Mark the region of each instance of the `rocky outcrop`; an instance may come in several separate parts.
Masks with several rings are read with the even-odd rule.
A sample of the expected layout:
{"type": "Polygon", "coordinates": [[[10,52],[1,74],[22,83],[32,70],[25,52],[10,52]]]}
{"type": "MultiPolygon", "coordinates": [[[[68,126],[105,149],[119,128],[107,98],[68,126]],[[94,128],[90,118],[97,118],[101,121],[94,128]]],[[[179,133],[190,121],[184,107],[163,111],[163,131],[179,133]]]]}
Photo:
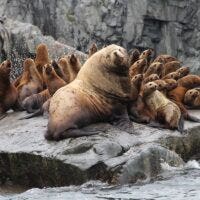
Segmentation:
{"type": "Polygon", "coordinates": [[[16,20],[31,23],[37,26],[41,29],[43,34],[52,36],[59,41],[63,42],[80,50],[86,51],[91,42],[95,41],[100,46],[111,43],[118,43],[129,49],[137,46],[141,49],[150,47],[155,49],[156,53],[167,53],[176,56],[184,62],[184,64],[191,66],[193,71],[200,73],[200,67],[199,63],[200,53],[199,41],[200,15],[200,2],[197,0],[190,1],[186,0],[167,0],[163,1],[157,0],[96,0],[98,1],[88,0],[79,1],[77,0],[51,0],[53,1],[43,0],[28,1],[22,0],[0,0],[0,14],[16,20]]]}
{"type": "MultiPolygon", "coordinates": [[[[133,183],[139,180],[155,178],[161,171],[161,163],[165,162],[172,166],[177,166],[184,165],[184,161],[186,161],[194,155],[199,153],[200,135],[200,131],[199,124],[186,122],[185,133],[186,134],[182,135],[176,131],[160,130],[152,128],[139,124],[135,124],[136,135],[120,131],[115,127],[109,124],[95,124],[85,128],[85,130],[95,128],[102,129],[102,133],[92,136],[73,139],[68,139],[58,142],[52,142],[44,140],[44,135],[46,128],[47,120],[42,117],[35,118],[28,120],[17,120],[26,114],[22,112],[20,113],[9,113],[9,116],[0,121],[0,183],[4,184],[12,182],[13,184],[22,185],[29,187],[37,187],[73,185],[78,185],[86,182],[89,180],[100,180],[104,182],[122,184],[129,183],[133,183]]],[[[199,111],[195,114],[199,116],[199,111]]]]}
{"type": "Polygon", "coordinates": [[[66,54],[70,54],[75,53],[80,58],[81,62],[84,62],[86,58],[85,54],[69,46],[54,40],[52,36],[44,36],[38,27],[28,23],[24,23],[10,19],[6,19],[3,24],[0,24],[0,35],[3,39],[3,47],[0,46],[1,51],[4,52],[2,59],[8,58],[12,60],[13,65],[12,69],[11,78],[12,79],[16,78],[22,71],[22,64],[24,59],[28,57],[34,58],[36,46],[41,43],[45,43],[48,47],[50,59],[57,59],[62,56],[66,54]]]}

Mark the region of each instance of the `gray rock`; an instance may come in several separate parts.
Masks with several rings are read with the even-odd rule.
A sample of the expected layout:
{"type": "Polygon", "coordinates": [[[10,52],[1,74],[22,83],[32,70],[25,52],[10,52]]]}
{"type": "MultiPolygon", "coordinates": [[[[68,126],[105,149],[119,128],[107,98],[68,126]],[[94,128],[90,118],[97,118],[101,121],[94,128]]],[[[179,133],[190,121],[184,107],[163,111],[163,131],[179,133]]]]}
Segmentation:
{"type": "Polygon", "coordinates": [[[45,43],[48,47],[50,59],[57,59],[62,56],[66,54],[70,54],[75,53],[79,57],[81,62],[84,62],[86,58],[86,55],[79,51],[78,51],[72,47],[66,45],[54,40],[52,36],[43,36],[43,35],[39,29],[39,28],[33,25],[28,23],[24,23],[17,21],[6,19],[4,25],[1,26],[4,28],[2,32],[0,28],[0,32],[2,36],[3,35],[3,31],[7,31],[9,35],[9,41],[5,36],[4,43],[4,47],[7,57],[11,59],[13,63],[13,66],[11,75],[11,79],[13,79],[19,75],[22,71],[22,63],[26,57],[34,57],[35,53],[36,46],[41,43],[45,43]],[[6,47],[8,46],[9,48],[6,47]]]}
{"type": "MultiPolygon", "coordinates": [[[[44,134],[46,129],[47,120],[42,117],[35,118],[28,120],[17,120],[26,114],[24,112],[16,113],[10,112],[7,117],[0,121],[0,181],[3,185],[8,182],[29,187],[37,187],[73,185],[78,185],[86,182],[89,180],[100,180],[105,182],[122,184],[136,182],[142,179],[150,179],[156,177],[161,171],[161,165],[163,162],[167,163],[171,166],[180,166],[184,165],[184,161],[199,153],[200,136],[198,123],[185,122],[185,134],[182,135],[176,131],[154,129],[140,124],[134,124],[135,128],[139,135],[135,135],[120,131],[115,127],[109,124],[100,123],[85,127],[86,130],[95,128],[102,129],[102,133],[88,137],[84,137],[73,139],[68,139],[58,142],[49,142],[44,139],[44,134]]],[[[198,117],[199,111],[193,112],[198,117]]]]}
{"type": "Polygon", "coordinates": [[[186,65],[190,66],[193,72],[200,73],[200,67],[199,63],[200,55],[199,41],[200,17],[200,2],[197,0],[187,1],[189,0],[167,0],[163,1],[157,0],[115,0],[111,1],[107,0],[85,0],[81,1],[75,0],[51,0],[53,1],[43,0],[28,1],[20,0],[0,0],[0,15],[24,22],[31,23],[39,27],[44,35],[51,35],[57,40],[74,47],[82,51],[86,51],[91,43],[95,41],[101,48],[104,44],[115,43],[119,44],[129,49],[136,47],[143,49],[150,47],[155,49],[157,54],[166,53],[177,57],[186,65]]]}

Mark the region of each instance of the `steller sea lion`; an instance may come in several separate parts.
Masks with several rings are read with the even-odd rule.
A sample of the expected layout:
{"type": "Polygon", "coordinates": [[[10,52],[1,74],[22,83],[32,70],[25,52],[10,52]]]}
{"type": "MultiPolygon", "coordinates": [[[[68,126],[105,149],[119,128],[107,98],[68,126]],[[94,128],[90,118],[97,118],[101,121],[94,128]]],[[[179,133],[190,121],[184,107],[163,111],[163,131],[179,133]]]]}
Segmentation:
{"type": "Polygon", "coordinates": [[[172,61],[178,61],[178,59],[170,55],[165,54],[157,56],[155,60],[153,61],[156,62],[160,62],[164,64],[165,64],[172,61]]]}
{"type": "Polygon", "coordinates": [[[32,95],[38,93],[43,90],[43,81],[40,76],[39,73],[36,68],[35,64],[33,60],[29,58],[30,59],[26,59],[23,64],[24,69],[23,72],[20,82],[17,88],[18,94],[18,99],[20,104],[21,104],[23,100],[27,97],[32,95]]]}
{"type": "Polygon", "coordinates": [[[183,132],[184,122],[181,112],[178,106],[167,98],[163,93],[157,90],[157,84],[153,82],[148,82],[150,83],[145,84],[143,88],[143,90],[142,97],[147,107],[150,109],[154,116],[155,120],[162,124],[152,123],[148,125],[155,127],[167,128],[172,129],[176,129],[180,132],[182,133],[183,132]]]}
{"type": "Polygon", "coordinates": [[[151,63],[151,64],[148,68],[144,75],[144,78],[148,77],[152,74],[156,74],[160,77],[161,77],[163,68],[163,64],[159,62],[155,62],[151,63]]]}
{"type": "Polygon", "coordinates": [[[145,68],[147,64],[147,60],[145,59],[141,59],[137,61],[132,65],[131,66],[129,70],[129,77],[131,78],[138,74],[142,74],[144,69],[145,68]]]}
{"type": "Polygon", "coordinates": [[[181,67],[181,63],[178,61],[170,61],[172,62],[165,63],[163,69],[162,73],[162,77],[163,77],[170,73],[174,72],[180,68],[181,67]]]}
{"type": "MultiPolygon", "coordinates": [[[[42,105],[60,88],[66,85],[66,82],[57,75],[54,69],[51,64],[45,64],[43,70],[43,75],[45,82],[47,86],[47,89],[37,94],[34,94],[28,97],[22,102],[22,106],[28,113],[32,113],[33,112],[37,109],[40,109],[40,111],[41,112],[42,105]]],[[[34,112],[33,115],[31,115],[27,117],[24,118],[27,119],[35,116],[34,112]]],[[[35,111],[38,113],[39,111],[35,111]]],[[[23,117],[22,119],[24,119],[23,117]]]]}
{"type": "Polygon", "coordinates": [[[130,66],[134,64],[137,60],[139,60],[140,53],[138,49],[133,49],[130,54],[129,59],[129,64],[130,66]]]}
{"type": "Polygon", "coordinates": [[[189,108],[200,108],[200,90],[197,88],[193,89],[191,89],[186,92],[184,98],[184,103],[189,106],[191,107],[189,108]]]}
{"type": "Polygon", "coordinates": [[[159,79],[159,76],[156,74],[152,74],[150,75],[143,80],[143,84],[146,84],[147,82],[151,82],[159,79]]]}
{"type": "Polygon", "coordinates": [[[189,74],[190,72],[190,71],[189,67],[182,67],[178,69],[175,71],[179,73],[179,78],[181,78],[189,74]]]}
{"type": "Polygon", "coordinates": [[[163,79],[171,79],[178,80],[180,77],[180,73],[179,73],[175,71],[175,72],[168,73],[168,74],[163,77],[163,79]]]}
{"type": "Polygon", "coordinates": [[[200,85],[200,77],[198,75],[194,75],[190,74],[188,75],[183,77],[178,80],[178,85],[189,89],[193,89],[195,87],[199,87],[200,85]]]}
{"type": "Polygon", "coordinates": [[[147,64],[143,71],[145,73],[148,67],[149,66],[150,66],[152,58],[152,55],[154,51],[153,49],[149,49],[145,50],[140,54],[139,59],[146,59],[147,60],[147,64]]]}
{"type": "Polygon", "coordinates": [[[5,114],[10,108],[15,109],[15,108],[17,104],[17,99],[18,95],[17,90],[13,84],[10,81],[9,76],[10,78],[11,65],[11,61],[7,60],[0,65],[0,119],[4,118],[7,115],[5,114]]]}
{"type": "Polygon", "coordinates": [[[94,43],[90,46],[89,50],[88,57],[89,58],[95,53],[98,51],[97,45],[94,43]]]}
{"type": "Polygon", "coordinates": [[[96,134],[100,131],[85,131],[81,128],[93,123],[100,122],[104,122],[108,121],[119,127],[117,128],[129,130],[129,132],[133,132],[133,125],[128,116],[126,107],[127,101],[130,101],[131,90],[130,81],[128,75],[129,66],[128,65],[128,55],[125,49],[116,45],[109,45],[94,54],[88,59],[80,70],[75,80],[58,90],[52,97],[50,102],[48,127],[45,136],[46,139],[55,140],[59,140],[71,137],[78,137],[96,134]]]}
{"type": "Polygon", "coordinates": [[[36,57],[34,61],[37,69],[41,77],[42,77],[43,70],[43,66],[48,63],[50,63],[49,55],[48,53],[48,49],[46,45],[47,44],[40,43],[42,44],[39,44],[36,48],[36,57]]]}

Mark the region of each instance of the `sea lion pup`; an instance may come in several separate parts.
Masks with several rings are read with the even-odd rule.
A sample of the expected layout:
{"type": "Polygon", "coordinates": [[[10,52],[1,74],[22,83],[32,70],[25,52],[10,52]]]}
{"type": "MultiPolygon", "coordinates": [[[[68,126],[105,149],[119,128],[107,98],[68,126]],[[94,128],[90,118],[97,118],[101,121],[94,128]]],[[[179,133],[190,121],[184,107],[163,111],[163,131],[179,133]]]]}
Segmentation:
{"type": "Polygon", "coordinates": [[[154,81],[159,79],[159,76],[156,74],[152,74],[150,75],[143,80],[143,84],[147,84],[146,83],[154,81]]]}
{"type": "Polygon", "coordinates": [[[158,90],[164,93],[165,94],[166,94],[166,90],[165,92],[167,84],[164,80],[158,79],[153,81],[153,82],[157,84],[157,90],[158,90]]]}
{"type": "Polygon", "coordinates": [[[183,103],[184,102],[184,98],[186,93],[188,90],[187,88],[181,86],[177,86],[176,88],[172,90],[167,93],[167,97],[177,105],[178,105],[183,115],[184,119],[187,119],[185,120],[196,122],[200,122],[200,119],[193,116],[189,114],[186,108],[183,103]]]}
{"type": "Polygon", "coordinates": [[[32,95],[29,97],[28,97],[23,101],[22,106],[26,109],[28,113],[32,113],[33,112],[37,109],[41,109],[37,111],[35,111],[37,112],[32,114],[34,115],[26,116],[25,119],[31,118],[40,114],[43,114],[43,110],[44,111],[42,107],[45,102],[60,88],[66,85],[66,82],[57,75],[54,69],[51,64],[46,64],[43,69],[43,75],[45,82],[47,86],[47,89],[37,94],[32,95]]]}
{"type": "Polygon", "coordinates": [[[190,71],[189,67],[182,67],[178,69],[175,71],[179,73],[179,78],[181,78],[189,74],[190,72],[190,71]]]}
{"type": "Polygon", "coordinates": [[[147,109],[144,111],[143,112],[144,104],[141,100],[141,96],[139,95],[142,84],[143,79],[143,75],[141,74],[136,74],[131,80],[131,100],[128,104],[128,113],[131,120],[135,122],[141,123],[145,123],[150,120],[146,113],[144,112],[147,112],[147,109]]]}
{"type": "Polygon", "coordinates": [[[148,82],[150,83],[145,84],[143,88],[143,90],[142,97],[146,105],[151,111],[154,115],[155,120],[162,124],[152,123],[148,125],[155,127],[167,128],[172,129],[176,129],[180,132],[182,133],[183,132],[184,122],[181,112],[178,106],[167,98],[163,93],[157,90],[158,87],[156,83],[152,82],[148,82]]]}
{"type": "Polygon", "coordinates": [[[177,81],[179,86],[180,86],[184,87],[188,89],[192,89],[196,87],[199,87],[200,85],[200,77],[198,75],[194,75],[190,74],[181,78],[177,81]]]}
{"type": "Polygon", "coordinates": [[[163,79],[171,79],[178,80],[180,77],[180,73],[179,73],[175,71],[176,72],[172,72],[163,77],[163,79]]]}
{"type": "Polygon", "coordinates": [[[161,77],[163,68],[163,64],[159,62],[155,62],[151,63],[151,64],[148,68],[144,75],[144,78],[148,77],[152,74],[156,74],[160,77],[161,77]]]}
{"type": "Polygon", "coordinates": [[[143,79],[143,74],[138,74],[134,76],[131,80],[131,101],[136,101],[138,97],[140,90],[143,79]]]}
{"type": "Polygon", "coordinates": [[[155,60],[152,62],[163,62],[161,63],[165,64],[172,61],[178,61],[178,59],[170,55],[166,55],[168,54],[164,55],[165,54],[161,55],[157,56],[155,60]]]}
{"type": "Polygon", "coordinates": [[[47,44],[40,43],[42,44],[39,44],[36,48],[36,57],[34,61],[35,61],[35,64],[38,71],[41,77],[42,77],[43,73],[43,67],[45,64],[50,63],[49,55],[48,53],[48,49],[46,45],[47,44]]]}
{"type": "Polygon", "coordinates": [[[185,104],[191,108],[200,108],[200,90],[195,88],[196,89],[191,89],[186,92],[184,98],[184,104],[185,104]]]}
{"type": "Polygon", "coordinates": [[[68,57],[68,64],[69,78],[69,82],[72,82],[76,77],[81,67],[81,64],[79,59],[76,55],[72,54],[69,56],[68,57]]]}
{"type": "Polygon", "coordinates": [[[96,43],[94,43],[90,46],[89,50],[88,57],[89,59],[93,54],[97,52],[98,50],[96,43]]]}
{"type": "Polygon", "coordinates": [[[139,61],[140,51],[137,49],[133,49],[130,54],[129,59],[129,64],[130,66],[134,64],[138,59],[139,61]]]}
{"type": "Polygon", "coordinates": [[[163,77],[170,73],[174,72],[180,68],[181,67],[181,63],[178,61],[170,61],[172,62],[165,63],[163,69],[162,73],[162,77],[163,77]]]}
{"type": "Polygon", "coordinates": [[[64,73],[66,80],[65,79],[66,83],[68,83],[70,82],[70,73],[68,67],[69,69],[68,62],[68,58],[64,57],[62,59],[61,57],[58,61],[58,64],[61,68],[64,73]]]}
{"type": "Polygon", "coordinates": [[[126,107],[127,101],[130,101],[131,90],[130,81],[128,75],[129,66],[128,65],[128,55],[125,49],[116,45],[110,45],[92,55],[85,63],[80,70],[75,80],[74,81],[58,90],[52,97],[50,102],[48,127],[45,135],[45,139],[58,140],[71,137],[77,137],[91,135],[99,133],[99,131],[85,131],[80,128],[96,122],[103,122],[108,121],[113,123],[121,129],[126,131],[133,132],[133,125],[128,116],[126,107]]]}
{"type": "Polygon", "coordinates": [[[148,67],[151,63],[152,57],[152,55],[154,51],[153,49],[149,49],[145,50],[140,54],[139,59],[146,59],[147,60],[147,64],[145,70],[144,68],[143,72],[147,72],[146,71],[148,67]]]}
{"type": "Polygon", "coordinates": [[[18,94],[18,99],[20,104],[21,104],[23,100],[27,97],[33,95],[31,94],[36,94],[43,90],[43,81],[40,76],[38,71],[37,70],[34,61],[31,59],[29,58],[25,60],[23,64],[24,69],[23,72],[20,82],[20,83],[17,88],[18,94]]]}
{"type": "Polygon", "coordinates": [[[17,99],[18,95],[17,90],[14,86],[10,81],[9,76],[10,78],[11,65],[11,61],[7,60],[0,65],[0,119],[2,119],[7,115],[5,114],[10,108],[15,109],[17,103],[17,99]]]}
{"type": "Polygon", "coordinates": [[[147,64],[147,60],[145,59],[141,59],[137,61],[130,67],[129,72],[129,77],[131,78],[138,74],[142,74],[144,69],[145,68],[147,64]]]}

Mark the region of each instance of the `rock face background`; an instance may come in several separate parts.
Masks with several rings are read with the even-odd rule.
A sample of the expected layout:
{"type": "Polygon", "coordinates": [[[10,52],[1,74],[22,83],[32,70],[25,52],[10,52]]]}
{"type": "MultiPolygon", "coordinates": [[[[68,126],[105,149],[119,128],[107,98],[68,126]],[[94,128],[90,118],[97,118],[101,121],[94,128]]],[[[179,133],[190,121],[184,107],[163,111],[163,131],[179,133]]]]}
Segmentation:
{"type": "Polygon", "coordinates": [[[33,1],[17,0],[0,0],[0,15],[13,19],[33,24],[39,27],[43,34],[52,36],[57,40],[82,51],[86,51],[91,42],[95,41],[100,46],[110,43],[117,43],[129,48],[138,47],[142,49],[150,47],[155,49],[157,53],[167,53],[178,57],[186,64],[192,67],[192,70],[200,73],[200,66],[199,62],[200,54],[200,1],[196,0],[167,0],[163,1],[159,0],[99,0],[95,1],[91,0],[37,0],[33,1]]]}

